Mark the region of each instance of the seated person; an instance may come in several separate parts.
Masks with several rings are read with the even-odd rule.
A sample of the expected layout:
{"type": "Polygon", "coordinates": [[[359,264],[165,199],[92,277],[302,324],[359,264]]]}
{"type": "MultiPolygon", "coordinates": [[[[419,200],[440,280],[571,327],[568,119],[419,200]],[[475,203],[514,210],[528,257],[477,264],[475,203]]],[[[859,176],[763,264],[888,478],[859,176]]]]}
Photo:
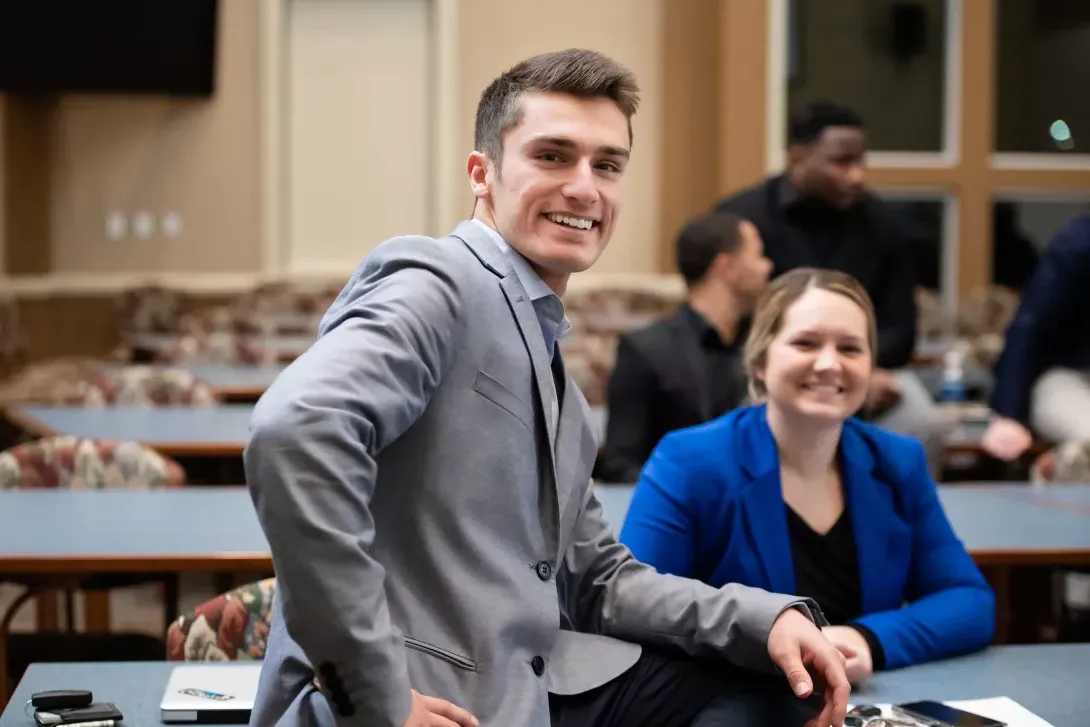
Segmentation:
{"type": "Polygon", "coordinates": [[[831,268],[854,276],[866,290],[875,306],[877,322],[876,370],[870,380],[867,402],[860,416],[896,432],[916,437],[923,443],[932,475],[938,477],[942,470],[949,427],[932,395],[909,367],[916,343],[915,258],[921,243],[885,202],[868,191],[865,182],[866,135],[863,121],[852,109],[824,102],[814,102],[792,117],[789,130],[787,170],[718,202],[717,210],[735,212],[756,224],[774,266],[772,278],[797,267],[831,268]]]}
{"type": "Polygon", "coordinates": [[[621,336],[608,390],[606,439],[593,475],[601,481],[635,483],[642,466],[661,437],[668,432],[708,421],[742,404],[747,390],[741,355],[742,343],[755,300],[767,283],[771,264],[763,255],[763,244],[755,226],[730,212],[701,216],[687,223],[678,236],[676,246],[677,266],[688,287],[688,297],[674,316],[637,331],[621,336]]]}
{"type": "Polygon", "coordinates": [[[666,435],[656,448],[641,474],[620,537],[636,558],[665,573],[696,578],[717,587],[734,582],[815,599],[831,621],[825,633],[848,657],[848,677],[856,684],[876,670],[900,667],[980,649],[990,642],[994,627],[994,594],[948,523],[918,441],[852,418],[864,401],[874,364],[875,326],[872,304],[862,287],[850,276],[831,270],[797,269],[773,281],[759,303],[744,353],[753,399],[763,402],[735,410],[712,422],[666,435]]]}
{"type": "Polygon", "coordinates": [[[985,450],[1002,460],[1014,460],[1027,451],[1032,443],[1031,428],[1048,441],[1090,440],[1090,315],[1090,213],[1074,219],[1054,237],[1026,287],[1019,307],[1006,332],[1004,349],[996,367],[996,380],[990,404],[994,415],[982,441],[985,450]]]}

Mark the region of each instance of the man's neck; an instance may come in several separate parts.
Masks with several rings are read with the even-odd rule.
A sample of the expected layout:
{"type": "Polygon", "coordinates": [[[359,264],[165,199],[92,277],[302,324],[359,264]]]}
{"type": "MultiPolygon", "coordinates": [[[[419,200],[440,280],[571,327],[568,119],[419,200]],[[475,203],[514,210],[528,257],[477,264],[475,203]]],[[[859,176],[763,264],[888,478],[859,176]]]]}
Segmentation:
{"type": "Polygon", "coordinates": [[[562,298],[565,293],[570,274],[557,274],[545,269],[527,256],[505,236],[499,230],[487,204],[476,204],[472,219],[484,224],[497,233],[507,244],[514,251],[522,257],[541,279],[557,296],[562,298]]]}
{"type": "Polygon", "coordinates": [[[745,315],[745,311],[734,294],[730,291],[714,290],[709,286],[698,286],[690,291],[688,302],[689,306],[709,323],[717,332],[722,340],[726,343],[732,342],[737,335],[739,322],[745,315]]]}

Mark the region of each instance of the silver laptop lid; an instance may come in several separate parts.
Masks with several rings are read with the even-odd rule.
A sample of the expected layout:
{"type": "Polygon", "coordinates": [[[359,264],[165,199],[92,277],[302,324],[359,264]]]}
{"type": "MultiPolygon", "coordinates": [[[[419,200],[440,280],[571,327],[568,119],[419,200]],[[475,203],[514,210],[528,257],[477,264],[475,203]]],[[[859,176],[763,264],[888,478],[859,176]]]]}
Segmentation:
{"type": "Polygon", "coordinates": [[[164,722],[187,723],[208,722],[211,718],[220,723],[246,723],[249,719],[257,692],[261,666],[261,662],[213,665],[203,664],[178,666],[173,669],[161,701],[161,718],[164,722]]]}

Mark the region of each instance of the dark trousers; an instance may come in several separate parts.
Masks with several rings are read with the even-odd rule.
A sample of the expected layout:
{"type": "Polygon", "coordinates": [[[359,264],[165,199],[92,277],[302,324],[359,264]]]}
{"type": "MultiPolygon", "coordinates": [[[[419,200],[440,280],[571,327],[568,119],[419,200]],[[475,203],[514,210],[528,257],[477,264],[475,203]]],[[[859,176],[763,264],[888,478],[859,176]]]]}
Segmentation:
{"type": "Polygon", "coordinates": [[[737,670],[722,661],[695,659],[658,652],[645,648],[638,662],[624,674],[596,689],[577,695],[549,695],[552,727],[739,727],[775,725],[779,727],[799,727],[821,710],[817,700],[801,700],[792,693],[782,675],[759,675],[737,670]]]}

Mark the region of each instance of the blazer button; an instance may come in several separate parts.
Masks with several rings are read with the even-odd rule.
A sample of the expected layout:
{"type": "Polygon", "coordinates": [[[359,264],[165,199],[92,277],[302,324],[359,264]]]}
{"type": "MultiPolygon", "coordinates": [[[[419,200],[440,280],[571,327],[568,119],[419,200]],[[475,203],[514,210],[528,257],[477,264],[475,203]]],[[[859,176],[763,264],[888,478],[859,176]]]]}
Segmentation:
{"type": "Polygon", "coordinates": [[[536,564],[536,572],[541,581],[547,581],[552,577],[553,569],[549,562],[543,560],[536,564]]]}
{"type": "Polygon", "coordinates": [[[538,676],[543,676],[545,669],[545,660],[539,655],[535,655],[531,661],[531,666],[534,672],[538,676]]]}

